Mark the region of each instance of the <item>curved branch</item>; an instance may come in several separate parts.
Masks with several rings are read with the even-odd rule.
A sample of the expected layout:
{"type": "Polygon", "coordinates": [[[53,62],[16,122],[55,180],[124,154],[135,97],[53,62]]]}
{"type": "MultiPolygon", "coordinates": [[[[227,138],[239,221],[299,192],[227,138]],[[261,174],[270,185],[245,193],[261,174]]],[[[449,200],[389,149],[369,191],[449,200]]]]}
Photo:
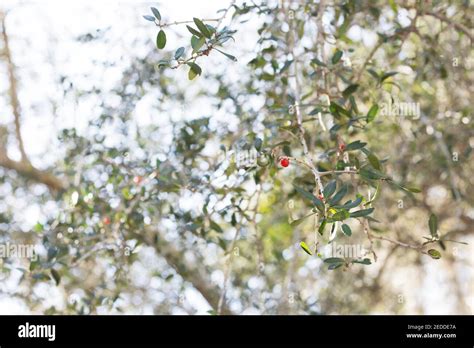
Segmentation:
{"type": "Polygon", "coordinates": [[[67,184],[58,178],[54,175],[46,171],[39,170],[34,167],[28,162],[20,161],[16,161],[12,160],[6,155],[5,150],[0,148],[0,166],[4,167],[4,168],[16,171],[20,175],[24,177],[45,185],[50,189],[54,191],[62,191],[67,188],[67,184]]]}
{"type": "Polygon", "coordinates": [[[0,136],[0,166],[15,171],[20,175],[27,178],[46,185],[52,190],[57,191],[61,191],[65,189],[67,184],[49,172],[39,170],[34,167],[28,158],[25,150],[21,132],[21,107],[18,96],[17,81],[14,65],[9,44],[9,39],[6,26],[6,14],[0,11],[0,22],[1,30],[0,34],[3,42],[3,56],[6,61],[9,86],[8,92],[14,117],[15,133],[21,155],[21,161],[16,161],[12,160],[8,157],[6,148],[7,140],[7,133],[5,127],[0,127],[4,130],[0,136]]]}
{"type": "Polygon", "coordinates": [[[19,150],[21,154],[22,161],[29,162],[24,146],[23,140],[21,134],[20,125],[20,121],[21,109],[17,89],[17,80],[15,72],[15,67],[12,58],[10,49],[8,36],[6,28],[6,16],[4,12],[0,12],[1,34],[4,46],[3,49],[3,55],[6,59],[9,84],[9,91],[10,103],[13,111],[15,128],[15,134],[18,142],[19,150]]]}
{"type": "Polygon", "coordinates": [[[449,18],[441,14],[429,11],[427,12],[422,12],[422,14],[431,16],[436,18],[443,22],[447,23],[457,29],[457,30],[462,32],[468,36],[472,43],[473,39],[473,35],[468,28],[467,29],[464,25],[455,22],[449,18]]]}
{"type": "MultiPolygon", "coordinates": [[[[215,288],[207,277],[202,271],[202,267],[196,264],[192,265],[185,260],[182,253],[172,245],[161,238],[160,238],[158,250],[159,254],[164,257],[167,263],[186,281],[190,282],[195,289],[199,291],[213,309],[217,312],[219,305],[221,295],[216,287],[215,288]]],[[[219,314],[229,315],[233,314],[224,301],[221,307],[221,313],[219,314]]]]}

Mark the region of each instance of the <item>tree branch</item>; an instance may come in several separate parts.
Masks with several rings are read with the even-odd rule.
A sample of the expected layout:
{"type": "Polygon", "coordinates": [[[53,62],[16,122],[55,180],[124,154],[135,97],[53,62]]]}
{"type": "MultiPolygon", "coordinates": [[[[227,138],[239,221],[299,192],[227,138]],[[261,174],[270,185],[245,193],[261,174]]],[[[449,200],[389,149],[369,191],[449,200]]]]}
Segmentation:
{"type": "Polygon", "coordinates": [[[467,35],[471,41],[472,43],[473,39],[473,36],[469,29],[467,28],[463,25],[455,22],[449,18],[441,14],[429,11],[427,12],[422,12],[422,14],[431,16],[451,25],[459,31],[460,31],[467,35]]]}
{"type": "MultiPolygon", "coordinates": [[[[211,282],[203,272],[202,267],[198,264],[191,265],[190,263],[186,262],[181,251],[177,250],[173,245],[167,242],[162,238],[160,238],[158,250],[159,254],[164,257],[168,264],[175,269],[176,272],[186,281],[190,282],[195,289],[199,291],[213,309],[217,312],[219,306],[220,296],[218,289],[211,284],[211,282]]],[[[233,315],[232,311],[227,307],[225,301],[221,308],[221,314],[228,315],[233,315]]]]}
{"type": "Polygon", "coordinates": [[[296,58],[295,49],[295,45],[297,41],[297,37],[294,26],[294,21],[291,21],[291,37],[289,41],[289,46],[288,48],[293,57],[294,63],[293,61],[294,77],[295,85],[294,89],[295,99],[295,109],[297,125],[299,131],[298,136],[303,149],[303,154],[307,165],[311,170],[314,176],[316,184],[318,190],[317,194],[319,195],[322,194],[324,188],[321,180],[319,172],[315,166],[308,147],[307,143],[305,139],[305,130],[303,126],[303,117],[300,111],[300,106],[301,92],[299,79],[298,74],[299,74],[298,67],[298,61],[296,58]]]}
{"type": "MultiPolygon", "coordinates": [[[[144,233],[135,234],[136,238],[142,241],[146,244],[156,249],[157,254],[163,257],[168,264],[182,277],[184,281],[191,283],[194,288],[201,293],[201,294],[217,314],[217,312],[221,295],[219,288],[213,285],[201,264],[197,262],[193,263],[188,262],[185,260],[183,251],[178,249],[172,244],[166,241],[162,236],[159,230],[155,228],[148,228],[143,231],[144,233]]],[[[223,303],[221,310],[221,314],[228,315],[234,314],[228,307],[226,303],[223,303]]]]}
{"type": "Polygon", "coordinates": [[[23,162],[29,162],[25,150],[20,128],[20,121],[21,109],[17,89],[17,80],[15,72],[15,66],[14,66],[10,49],[6,26],[6,16],[4,12],[0,12],[1,32],[2,37],[4,45],[3,51],[3,55],[6,60],[9,83],[9,94],[11,106],[13,111],[15,128],[15,132],[21,156],[23,162]]]}
{"type": "Polygon", "coordinates": [[[9,44],[9,40],[6,27],[6,14],[0,10],[0,15],[1,35],[3,43],[3,50],[2,55],[6,61],[9,84],[9,88],[8,92],[14,117],[15,133],[21,155],[21,161],[16,161],[12,160],[8,157],[6,148],[8,135],[5,127],[0,127],[2,131],[0,135],[0,165],[8,169],[16,171],[20,175],[46,185],[52,190],[57,191],[63,191],[66,187],[66,183],[50,173],[36,169],[29,160],[26,153],[21,133],[21,126],[20,122],[21,114],[21,108],[18,96],[17,81],[15,70],[9,44]]]}
{"type": "Polygon", "coordinates": [[[5,149],[0,148],[0,166],[4,167],[4,168],[16,171],[20,175],[24,177],[45,185],[49,188],[54,191],[62,191],[67,187],[66,183],[61,180],[52,174],[46,171],[42,171],[35,168],[28,162],[11,160],[6,154],[5,149]]]}

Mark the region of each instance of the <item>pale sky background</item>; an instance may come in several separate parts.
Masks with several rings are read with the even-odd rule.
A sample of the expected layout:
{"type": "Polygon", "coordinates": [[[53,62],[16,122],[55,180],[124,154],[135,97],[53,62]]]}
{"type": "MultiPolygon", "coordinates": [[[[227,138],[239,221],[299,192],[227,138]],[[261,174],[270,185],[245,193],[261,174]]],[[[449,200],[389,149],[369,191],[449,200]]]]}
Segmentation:
{"type": "MultiPolygon", "coordinates": [[[[71,77],[86,88],[90,85],[98,84],[105,89],[115,86],[121,77],[122,72],[130,62],[130,51],[146,54],[154,45],[157,30],[152,23],[144,20],[141,15],[150,14],[149,7],[156,6],[160,11],[164,21],[188,20],[193,17],[206,18],[215,18],[220,16],[217,11],[228,6],[229,1],[217,0],[196,1],[192,0],[181,0],[154,2],[91,0],[62,1],[58,0],[28,1],[2,0],[0,8],[12,10],[8,17],[8,27],[12,52],[20,77],[20,98],[24,109],[22,127],[26,151],[37,166],[49,166],[62,156],[63,150],[59,147],[54,135],[62,128],[73,127],[83,132],[91,115],[90,111],[97,101],[92,97],[89,104],[84,100],[79,106],[70,99],[65,100],[57,105],[56,115],[53,115],[49,98],[61,100],[62,88],[56,82],[58,72],[71,77]],[[101,42],[79,43],[77,37],[98,30],[104,31],[109,41],[107,45],[101,42]],[[133,46],[132,39],[139,34],[149,38],[149,46],[133,46]],[[115,60],[117,65],[105,70],[100,62],[115,60]]],[[[185,115],[181,107],[170,101],[169,114],[153,114],[153,98],[148,96],[138,103],[134,116],[139,127],[152,123],[165,126],[184,117],[201,116],[212,111],[216,120],[224,120],[230,124],[237,125],[238,119],[220,112],[216,114],[204,100],[198,99],[188,106],[185,115]]],[[[251,53],[256,41],[255,30],[257,21],[253,20],[243,25],[236,37],[238,48],[233,47],[232,43],[226,45],[226,51],[238,57],[239,63],[231,64],[222,56],[216,56],[202,62],[204,73],[208,69],[225,69],[228,77],[239,79],[239,67],[253,58],[251,53]]],[[[450,312],[452,306],[447,291],[429,291],[434,288],[443,290],[442,281],[437,275],[435,262],[430,262],[425,265],[428,276],[420,291],[426,313],[431,314],[450,312]]],[[[24,216],[26,230],[40,220],[46,207],[31,206],[23,200],[11,197],[9,203],[17,205],[24,216]]],[[[16,300],[0,297],[0,314],[26,314],[29,310],[16,300]]],[[[202,315],[210,309],[197,291],[188,288],[186,298],[202,315]]],[[[353,28],[349,35],[355,40],[361,40],[370,47],[375,41],[375,34],[361,28],[353,28]]],[[[187,42],[172,34],[172,30],[167,30],[168,40],[166,51],[185,46],[187,42]]],[[[393,275],[393,283],[402,290],[404,286],[409,286],[407,273],[403,270],[393,275]]],[[[54,303],[58,288],[45,285],[37,291],[54,303]]],[[[14,290],[17,275],[8,282],[0,281],[0,288],[14,290]]],[[[0,67],[0,93],[4,92],[6,79],[4,67],[0,67]]],[[[192,91],[202,87],[205,80],[201,77],[195,82],[190,83],[192,91]]],[[[0,124],[12,124],[11,114],[0,115],[0,124]]],[[[17,149],[13,146],[8,150],[13,158],[20,158],[17,149]]],[[[181,74],[183,81],[187,81],[187,69],[182,69],[176,73],[181,74]]],[[[472,274],[461,275],[461,279],[472,282],[472,274]]],[[[149,306],[136,313],[148,314],[153,309],[149,306]]],[[[6,109],[5,98],[0,98],[0,110],[6,109]]],[[[223,277],[217,273],[211,276],[217,283],[223,277]]],[[[472,311],[473,294],[468,299],[472,311]]],[[[184,26],[177,33],[186,33],[184,26]]],[[[217,88],[211,84],[205,88],[217,88]]],[[[255,100],[256,106],[261,101],[255,100]]]]}

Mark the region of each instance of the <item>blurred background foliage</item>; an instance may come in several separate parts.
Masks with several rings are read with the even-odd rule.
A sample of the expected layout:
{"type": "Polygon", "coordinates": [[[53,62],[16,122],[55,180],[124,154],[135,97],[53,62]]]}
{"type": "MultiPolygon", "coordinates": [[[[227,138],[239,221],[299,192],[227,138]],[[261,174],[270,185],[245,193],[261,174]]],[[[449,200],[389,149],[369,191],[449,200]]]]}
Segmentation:
{"type": "Polygon", "coordinates": [[[94,314],[98,313],[213,314],[418,314],[473,314],[473,234],[474,216],[472,90],[472,4],[468,1],[292,1],[211,2],[199,8],[184,0],[174,3],[121,3],[115,7],[76,1],[70,9],[55,3],[10,1],[0,6],[1,31],[0,54],[0,243],[37,244],[38,260],[0,257],[0,313],[94,314]],[[321,178],[324,185],[336,178],[338,187],[350,187],[344,202],[360,194],[366,204],[379,186],[371,219],[355,218],[344,220],[353,233],[349,237],[339,229],[318,234],[318,213],[294,223],[316,209],[295,190],[294,184],[318,195],[312,173],[295,161],[304,159],[294,107],[298,102],[309,155],[320,173],[351,166],[359,170],[368,161],[392,179],[376,180],[354,174],[328,174],[321,178]],[[189,82],[187,64],[173,59],[179,46],[191,57],[190,33],[184,25],[172,25],[174,21],[191,21],[193,16],[221,29],[226,25],[234,37],[223,44],[224,55],[212,49],[196,58],[200,73],[189,82]],[[326,244],[364,247],[370,265],[351,263],[330,271],[324,261],[326,244]],[[440,240],[431,242],[442,258],[429,257],[423,243],[431,239],[428,218],[437,215],[440,240]],[[150,6],[158,7],[167,43],[155,47],[158,29],[141,15],[151,16],[150,6]],[[364,142],[375,160],[361,150],[340,149],[356,141],[364,142]],[[241,154],[258,154],[259,158],[240,166],[235,159],[241,154]],[[394,105],[414,105],[413,113],[393,109],[394,105]],[[287,169],[278,164],[282,155],[291,158],[287,169]],[[375,104],[379,111],[367,117],[375,104]],[[304,242],[312,256],[299,246],[304,242]]]}

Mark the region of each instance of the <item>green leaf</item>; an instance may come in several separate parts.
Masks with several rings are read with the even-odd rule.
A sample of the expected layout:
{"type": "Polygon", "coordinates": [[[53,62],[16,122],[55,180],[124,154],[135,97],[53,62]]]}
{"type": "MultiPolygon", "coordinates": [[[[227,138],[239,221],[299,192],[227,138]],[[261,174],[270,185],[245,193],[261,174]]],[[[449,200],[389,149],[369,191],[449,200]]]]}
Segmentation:
{"type": "Polygon", "coordinates": [[[344,259],[340,258],[330,257],[332,258],[328,258],[324,259],[324,263],[331,263],[329,264],[336,263],[344,263],[345,261],[344,259]]]}
{"type": "Polygon", "coordinates": [[[30,266],[29,268],[30,272],[35,270],[40,264],[39,258],[35,259],[37,260],[31,261],[30,262],[30,266]]]}
{"type": "Polygon", "coordinates": [[[303,217],[292,221],[290,224],[292,227],[295,227],[299,225],[307,218],[315,214],[314,212],[312,213],[311,213],[303,217]]]}
{"type": "Polygon", "coordinates": [[[317,198],[311,193],[295,185],[294,186],[296,191],[305,198],[311,201],[319,210],[323,211],[324,209],[324,205],[322,201],[317,198]]]}
{"type": "Polygon", "coordinates": [[[54,269],[51,269],[51,274],[56,283],[56,285],[59,285],[61,278],[60,274],[59,273],[59,272],[54,269]]]}
{"type": "Polygon", "coordinates": [[[380,187],[381,187],[380,183],[377,183],[377,186],[374,194],[370,201],[366,202],[364,205],[366,206],[374,202],[378,195],[380,191],[380,187]]]}
{"type": "Polygon", "coordinates": [[[342,92],[344,97],[347,98],[358,89],[359,85],[357,84],[351,84],[342,92]]]}
{"type": "Polygon", "coordinates": [[[160,30],[157,36],[156,43],[158,49],[163,49],[165,47],[166,43],[166,35],[164,31],[162,30],[160,30]]]}
{"type": "Polygon", "coordinates": [[[398,10],[397,5],[395,1],[396,0],[389,0],[389,3],[392,10],[396,15],[398,14],[398,10]]]}
{"type": "Polygon", "coordinates": [[[43,231],[44,230],[44,226],[40,223],[38,222],[34,225],[33,230],[38,233],[39,233],[43,231]]]}
{"type": "Polygon", "coordinates": [[[203,36],[200,32],[188,25],[186,25],[187,28],[190,33],[200,38],[201,37],[203,36]]]}
{"type": "Polygon", "coordinates": [[[348,189],[347,185],[343,185],[341,189],[336,193],[330,201],[329,203],[331,206],[337,204],[347,193],[348,189]]]}
{"type": "Polygon", "coordinates": [[[384,178],[386,178],[386,176],[382,173],[378,171],[375,169],[370,169],[366,167],[362,168],[359,171],[360,176],[364,178],[365,179],[376,180],[384,178]]]}
{"type": "Polygon", "coordinates": [[[323,194],[326,199],[327,199],[335,192],[336,188],[336,180],[332,180],[324,187],[323,194]]]}
{"type": "Polygon", "coordinates": [[[429,251],[428,249],[428,254],[434,259],[439,259],[441,258],[441,254],[438,250],[434,249],[430,249],[429,251]]]}
{"type": "Polygon", "coordinates": [[[368,158],[369,162],[372,166],[373,167],[378,170],[381,170],[381,165],[379,160],[375,154],[371,153],[369,153],[368,158]]]}
{"type": "Polygon", "coordinates": [[[397,72],[387,72],[389,73],[384,73],[380,78],[380,82],[382,82],[388,78],[397,74],[399,73],[397,72]]]}
{"type": "Polygon", "coordinates": [[[237,61],[237,58],[234,56],[224,52],[216,48],[215,48],[217,51],[224,55],[229,59],[235,62],[237,61]]]}
{"type": "Polygon", "coordinates": [[[256,137],[254,141],[254,146],[257,151],[260,151],[263,143],[262,139],[258,137],[256,137]]]}
{"type": "Polygon", "coordinates": [[[180,58],[184,53],[185,49],[184,47],[181,47],[177,49],[175,53],[174,57],[176,60],[180,58]]]}
{"type": "Polygon", "coordinates": [[[345,151],[352,151],[357,150],[361,148],[362,148],[368,144],[363,142],[362,142],[359,140],[352,142],[346,145],[345,151]]]}
{"type": "Polygon", "coordinates": [[[202,21],[197,18],[193,18],[193,20],[199,30],[202,34],[203,35],[207,38],[211,38],[211,33],[207,27],[202,21]]]}
{"type": "Polygon", "coordinates": [[[346,224],[343,224],[342,226],[342,230],[345,235],[347,236],[351,236],[352,234],[351,228],[346,224]]]}
{"type": "Polygon", "coordinates": [[[155,22],[155,17],[148,15],[143,15],[143,18],[148,21],[155,22]]]}
{"type": "Polygon", "coordinates": [[[306,243],[302,241],[301,243],[300,241],[300,245],[301,247],[307,254],[312,255],[312,253],[306,243]]]}
{"type": "Polygon", "coordinates": [[[375,118],[378,112],[379,108],[377,104],[374,104],[369,110],[367,114],[367,123],[368,123],[372,122],[375,118]]]}
{"type": "Polygon", "coordinates": [[[349,102],[350,100],[352,110],[357,114],[359,113],[359,112],[356,101],[355,100],[354,96],[351,95],[349,98],[349,102]]]}
{"type": "Polygon", "coordinates": [[[342,58],[343,52],[339,50],[336,50],[336,51],[332,57],[331,61],[333,65],[334,64],[337,64],[340,60],[342,58]]]}
{"type": "Polygon", "coordinates": [[[437,230],[438,232],[438,219],[436,215],[435,214],[431,214],[429,220],[429,226],[430,232],[433,237],[437,237],[438,235],[437,230]]]}
{"type": "Polygon", "coordinates": [[[223,231],[223,230],[220,226],[220,225],[215,222],[216,221],[210,220],[210,227],[214,230],[219,233],[222,233],[223,231]]]}
{"type": "Polygon", "coordinates": [[[319,66],[327,67],[325,66],[328,66],[317,58],[314,58],[310,61],[313,63],[319,66]]]}
{"type": "Polygon", "coordinates": [[[343,205],[340,205],[333,207],[338,209],[340,208],[347,209],[347,210],[355,207],[359,205],[362,201],[362,197],[357,197],[356,200],[347,202],[343,205]]]}
{"type": "Polygon", "coordinates": [[[357,211],[350,213],[350,217],[354,218],[358,217],[362,217],[366,216],[370,214],[374,211],[374,208],[367,208],[369,209],[365,209],[357,211]]]}
{"type": "Polygon", "coordinates": [[[193,49],[193,53],[197,52],[205,43],[205,38],[203,37],[192,36],[191,41],[191,46],[193,49]]]}
{"type": "Polygon", "coordinates": [[[153,7],[151,7],[151,10],[153,14],[159,22],[161,19],[161,15],[157,8],[153,7]]]}
{"type": "Polygon", "coordinates": [[[344,264],[342,263],[333,263],[328,266],[328,270],[333,270],[338,268],[342,266],[344,264]]]}
{"type": "Polygon", "coordinates": [[[163,60],[159,60],[157,64],[159,68],[160,67],[169,67],[170,65],[170,61],[165,59],[161,59],[163,60]]]}
{"type": "Polygon", "coordinates": [[[377,72],[375,70],[371,69],[367,69],[368,72],[377,80],[379,80],[379,76],[377,72]]]}
{"type": "Polygon", "coordinates": [[[326,219],[323,219],[321,222],[320,227],[319,225],[318,231],[320,235],[323,235],[325,227],[326,227],[327,223],[326,219]]]}
{"type": "Polygon", "coordinates": [[[360,264],[369,265],[371,264],[371,260],[369,258],[365,258],[362,260],[353,260],[352,263],[356,263],[360,264]]]}
{"type": "Polygon", "coordinates": [[[47,275],[49,274],[43,273],[37,273],[32,275],[33,279],[41,281],[45,281],[50,280],[50,276],[47,275]]]}
{"type": "Polygon", "coordinates": [[[333,214],[328,220],[329,222],[342,221],[349,218],[350,217],[350,213],[345,209],[340,209],[340,210],[333,214]]]}
{"type": "Polygon", "coordinates": [[[329,110],[333,115],[337,117],[341,115],[344,115],[350,117],[350,113],[344,108],[338,104],[334,102],[331,102],[330,105],[329,110]]]}
{"type": "Polygon", "coordinates": [[[282,68],[281,68],[279,73],[281,74],[289,68],[293,62],[293,60],[287,60],[284,64],[282,68]]]}
{"type": "Polygon", "coordinates": [[[187,64],[191,67],[190,68],[188,75],[188,77],[191,81],[192,80],[198,75],[201,75],[202,70],[201,70],[200,66],[193,62],[191,62],[187,64]]]}
{"type": "Polygon", "coordinates": [[[212,35],[216,33],[216,28],[209,24],[206,24],[206,26],[211,34],[212,35]]]}

